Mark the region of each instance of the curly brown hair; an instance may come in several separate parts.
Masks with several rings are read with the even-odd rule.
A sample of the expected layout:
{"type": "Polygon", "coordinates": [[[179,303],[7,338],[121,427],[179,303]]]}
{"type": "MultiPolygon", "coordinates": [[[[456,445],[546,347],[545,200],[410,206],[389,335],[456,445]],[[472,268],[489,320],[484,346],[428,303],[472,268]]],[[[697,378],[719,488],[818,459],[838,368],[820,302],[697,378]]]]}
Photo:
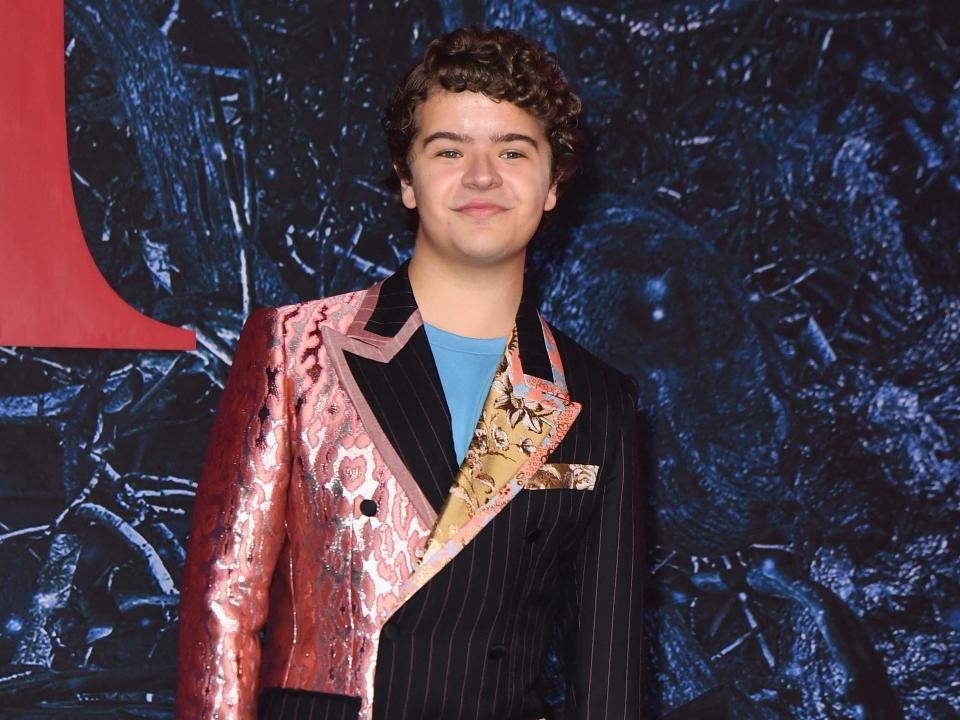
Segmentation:
{"type": "Polygon", "coordinates": [[[496,102],[506,100],[529,112],[541,125],[550,145],[552,158],[552,179],[559,187],[577,171],[583,141],[579,123],[582,108],[580,99],[571,90],[558,65],[556,55],[548,51],[539,43],[514,32],[499,28],[466,27],[458,29],[434,39],[428,46],[422,61],[412,68],[398,86],[387,107],[381,122],[385,132],[393,166],[402,180],[410,181],[409,148],[417,132],[415,111],[431,90],[440,88],[449,92],[478,91],[496,102]]]}

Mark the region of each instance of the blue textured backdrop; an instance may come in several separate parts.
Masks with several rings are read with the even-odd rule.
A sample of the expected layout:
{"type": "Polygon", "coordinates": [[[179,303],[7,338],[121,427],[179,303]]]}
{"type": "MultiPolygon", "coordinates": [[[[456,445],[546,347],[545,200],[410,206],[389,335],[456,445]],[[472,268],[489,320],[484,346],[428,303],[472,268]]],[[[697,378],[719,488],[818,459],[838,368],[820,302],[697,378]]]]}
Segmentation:
{"type": "Polygon", "coordinates": [[[387,94],[429,38],[462,24],[504,25],[535,36],[554,49],[585,103],[593,156],[536,243],[533,261],[545,311],[553,322],[640,380],[656,466],[649,480],[651,546],[646,688],[650,718],[861,719],[960,717],[960,245],[960,22],[947,3],[858,0],[548,3],[531,2],[312,2],[287,0],[68,0],[65,42],[71,163],[79,216],[97,264],[125,299],[155,317],[197,329],[199,346],[193,354],[0,349],[0,717],[172,717],[178,579],[195,477],[242,318],[252,308],[364,287],[409,256],[412,233],[386,185],[386,150],[376,121],[387,94]]]}

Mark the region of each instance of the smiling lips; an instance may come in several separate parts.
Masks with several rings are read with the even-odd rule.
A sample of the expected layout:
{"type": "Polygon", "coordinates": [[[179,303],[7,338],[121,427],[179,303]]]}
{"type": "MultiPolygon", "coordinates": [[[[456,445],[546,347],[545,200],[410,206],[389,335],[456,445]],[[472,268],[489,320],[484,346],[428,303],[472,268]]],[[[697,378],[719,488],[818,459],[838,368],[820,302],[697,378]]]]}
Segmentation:
{"type": "Polygon", "coordinates": [[[498,214],[507,210],[508,208],[489,201],[472,201],[454,209],[458,212],[473,218],[485,218],[498,214]]]}

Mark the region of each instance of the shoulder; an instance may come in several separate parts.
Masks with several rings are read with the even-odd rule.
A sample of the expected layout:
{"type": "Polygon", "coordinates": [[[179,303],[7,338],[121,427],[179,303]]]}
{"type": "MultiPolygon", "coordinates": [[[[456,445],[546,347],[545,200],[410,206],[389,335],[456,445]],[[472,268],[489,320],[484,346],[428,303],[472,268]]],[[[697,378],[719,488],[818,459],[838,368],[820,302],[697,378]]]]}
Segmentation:
{"type": "Polygon", "coordinates": [[[637,384],[633,377],[617,369],[549,322],[548,324],[557,346],[571,398],[579,402],[596,404],[601,401],[618,407],[618,411],[625,413],[636,410],[637,398],[637,384]]]}
{"type": "Polygon", "coordinates": [[[322,326],[328,326],[341,332],[345,331],[353,321],[371,287],[345,293],[282,306],[260,308],[252,312],[245,321],[243,334],[253,330],[267,331],[276,338],[288,342],[311,333],[316,334],[322,326]]]}

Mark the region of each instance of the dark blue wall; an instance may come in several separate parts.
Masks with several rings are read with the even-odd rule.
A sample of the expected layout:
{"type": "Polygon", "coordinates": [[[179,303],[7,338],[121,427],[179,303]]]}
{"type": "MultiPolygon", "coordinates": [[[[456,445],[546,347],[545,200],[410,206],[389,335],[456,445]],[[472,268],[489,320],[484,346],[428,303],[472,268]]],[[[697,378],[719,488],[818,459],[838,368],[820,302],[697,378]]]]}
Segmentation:
{"type": "Polygon", "coordinates": [[[937,719],[960,716],[960,245],[960,23],[949,3],[858,0],[553,3],[519,2],[312,2],[292,0],[68,0],[65,37],[69,139],[78,213],[96,263],[126,300],[159,319],[196,328],[200,344],[193,354],[1,349],[0,366],[0,717],[172,717],[178,579],[194,481],[242,318],[250,309],[367,286],[409,256],[412,236],[390,191],[378,112],[391,88],[433,35],[463,24],[505,25],[539,38],[555,51],[586,105],[593,155],[536,243],[533,262],[545,312],[559,326],[637,378],[652,440],[647,695],[651,718],[937,719]]]}

